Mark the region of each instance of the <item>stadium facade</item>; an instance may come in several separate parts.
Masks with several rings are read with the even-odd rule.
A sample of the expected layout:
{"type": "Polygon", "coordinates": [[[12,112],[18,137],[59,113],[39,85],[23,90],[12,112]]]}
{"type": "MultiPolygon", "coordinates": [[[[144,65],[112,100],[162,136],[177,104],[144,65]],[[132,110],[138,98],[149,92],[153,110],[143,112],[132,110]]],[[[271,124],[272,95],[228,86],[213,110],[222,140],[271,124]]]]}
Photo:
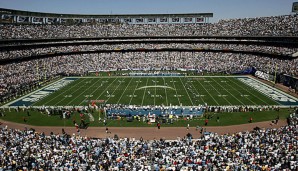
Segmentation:
{"type": "Polygon", "coordinates": [[[29,24],[71,24],[94,23],[116,23],[139,24],[178,24],[182,23],[184,24],[188,23],[192,24],[195,23],[199,23],[203,24],[205,23],[209,23],[209,19],[213,17],[213,13],[194,13],[172,14],[127,14],[123,15],[121,14],[99,15],[92,15],[70,14],[66,14],[46,13],[25,11],[8,9],[0,8],[0,14],[1,16],[0,23],[4,23],[29,24]]]}

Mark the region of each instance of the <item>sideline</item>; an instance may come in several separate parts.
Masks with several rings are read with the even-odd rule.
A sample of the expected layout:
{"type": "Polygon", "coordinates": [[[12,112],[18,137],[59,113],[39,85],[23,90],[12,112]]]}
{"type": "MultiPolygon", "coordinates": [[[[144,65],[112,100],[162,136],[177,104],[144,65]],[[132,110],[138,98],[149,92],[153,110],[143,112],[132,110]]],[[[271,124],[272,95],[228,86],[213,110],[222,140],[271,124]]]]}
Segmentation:
{"type": "MultiPolygon", "coordinates": [[[[161,138],[168,140],[174,140],[178,137],[185,137],[187,133],[192,134],[195,139],[202,137],[200,133],[195,127],[190,127],[188,131],[186,127],[165,127],[161,126],[161,130],[154,126],[152,127],[108,127],[112,134],[106,134],[105,126],[101,125],[98,127],[89,127],[86,129],[81,129],[80,135],[84,137],[101,138],[105,138],[109,137],[112,138],[116,134],[121,138],[133,138],[138,139],[142,137],[145,140],[152,140],[156,139],[158,140],[161,138]]],[[[239,132],[248,131],[253,131],[255,127],[260,127],[258,128],[265,129],[270,128],[277,129],[283,126],[286,126],[287,124],[286,120],[279,120],[278,125],[270,125],[271,121],[258,122],[238,125],[224,126],[205,126],[207,132],[212,132],[216,133],[220,135],[229,134],[234,134],[239,132]]],[[[8,129],[12,128],[15,129],[21,130],[33,128],[37,132],[41,133],[44,132],[47,136],[52,132],[55,134],[62,134],[62,127],[66,132],[68,134],[73,135],[77,134],[75,126],[71,127],[55,126],[51,127],[47,126],[34,126],[18,123],[7,121],[0,119],[1,124],[0,127],[4,127],[7,125],[8,129]]]]}

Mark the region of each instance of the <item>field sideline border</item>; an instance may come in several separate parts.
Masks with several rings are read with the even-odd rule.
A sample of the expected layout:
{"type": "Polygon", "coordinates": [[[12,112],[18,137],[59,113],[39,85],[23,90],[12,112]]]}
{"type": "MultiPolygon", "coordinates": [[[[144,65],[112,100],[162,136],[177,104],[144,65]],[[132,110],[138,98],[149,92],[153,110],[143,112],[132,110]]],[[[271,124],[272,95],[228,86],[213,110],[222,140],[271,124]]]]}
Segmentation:
{"type": "MultiPolygon", "coordinates": [[[[298,98],[294,97],[294,96],[283,91],[278,89],[279,88],[274,87],[271,85],[265,83],[251,76],[245,75],[236,75],[218,76],[213,76],[207,75],[209,76],[97,76],[87,76],[79,77],[77,76],[63,77],[49,84],[31,92],[14,100],[7,103],[1,106],[1,108],[13,107],[17,107],[15,106],[8,106],[18,101],[27,96],[29,96],[33,94],[62,80],[66,78],[79,78],[77,79],[84,78],[128,78],[133,78],[131,77],[138,78],[143,78],[141,77],[147,78],[154,77],[152,78],[161,77],[179,77],[204,78],[209,77],[214,78],[219,77],[217,78],[234,77],[242,77],[249,78],[263,85],[267,86],[276,90],[280,93],[284,95],[289,96],[297,101],[298,101],[298,98]]],[[[275,105],[283,108],[287,108],[291,106],[287,105],[283,105],[279,104],[281,105],[275,105]]],[[[254,88],[257,91],[268,97],[268,96],[264,94],[258,90],[254,88]]],[[[262,106],[260,105],[245,105],[248,106],[262,106]]],[[[243,106],[241,105],[230,105],[233,106],[243,106]]],[[[37,108],[41,106],[30,106],[32,107],[36,107],[37,108]]],[[[229,107],[228,105],[224,105],[222,106],[229,107]]],[[[78,107],[84,107],[82,106],[75,106],[78,107]]],[[[298,106],[298,105],[291,105],[294,106],[298,106]]],[[[24,106],[20,106],[18,107],[22,107],[24,106]]],[[[279,103],[278,101],[275,102],[279,103]]],[[[67,107],[69,106],[64,106],[67,107]]]]}

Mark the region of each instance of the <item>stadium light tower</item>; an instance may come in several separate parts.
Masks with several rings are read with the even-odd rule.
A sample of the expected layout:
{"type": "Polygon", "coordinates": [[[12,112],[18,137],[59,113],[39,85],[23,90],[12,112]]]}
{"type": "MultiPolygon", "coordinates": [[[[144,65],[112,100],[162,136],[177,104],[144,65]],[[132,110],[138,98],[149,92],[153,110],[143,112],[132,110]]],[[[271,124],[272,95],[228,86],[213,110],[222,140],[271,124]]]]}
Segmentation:
{"type": "Polygon", "coordinates": [[[293,2],[292,9],[292,13],[298,13],[298,2],[293,2]]]}

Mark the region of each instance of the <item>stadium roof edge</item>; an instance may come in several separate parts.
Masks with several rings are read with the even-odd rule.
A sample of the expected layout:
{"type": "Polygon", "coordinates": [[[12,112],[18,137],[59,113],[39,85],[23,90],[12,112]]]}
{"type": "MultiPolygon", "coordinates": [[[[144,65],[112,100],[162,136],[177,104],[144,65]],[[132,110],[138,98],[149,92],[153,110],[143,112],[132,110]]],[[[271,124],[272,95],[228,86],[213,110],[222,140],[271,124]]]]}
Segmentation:
{"type": "Polygon", "coordinates": [[[167,14],[66,14],[52,13],[38,12],[28,11],[16,10],[12,9],[0,8],[0,14],[20,15],[26,16],[45,17],[59,17],[68,18],[66,17],[73,18],[79,17],[81,18],[104,17],[108,18],[109,17],[115,17],[119,16],[124,17],[152,17],[171,16],[169,17],[182,16],[187,17],[192,16],[211,17],[213,17],[213,13],[187,13],[167,14]]]}
{"type": "Polygon", "coordinates": [[[284,40],[292,42],[298,42],[298,36],[219,36],[213,35],[215,36],[135,36],[127,37],[129,36],[117,37],[90,37],[70,38],[58,38],[30,39],[0,39],[0,45],[2,41],[3,42],[13,42],[20,41],[24,42],[35,41],[52,41],[77,40],[100,40],[105,39],[110,40],[117,39],[121,40],[126,39],[145,39],[143,38],[150,39],[190,39],[188,40],[197,39],[235,39],[241,41],[262,40],[280,41],[284,40]]]}

